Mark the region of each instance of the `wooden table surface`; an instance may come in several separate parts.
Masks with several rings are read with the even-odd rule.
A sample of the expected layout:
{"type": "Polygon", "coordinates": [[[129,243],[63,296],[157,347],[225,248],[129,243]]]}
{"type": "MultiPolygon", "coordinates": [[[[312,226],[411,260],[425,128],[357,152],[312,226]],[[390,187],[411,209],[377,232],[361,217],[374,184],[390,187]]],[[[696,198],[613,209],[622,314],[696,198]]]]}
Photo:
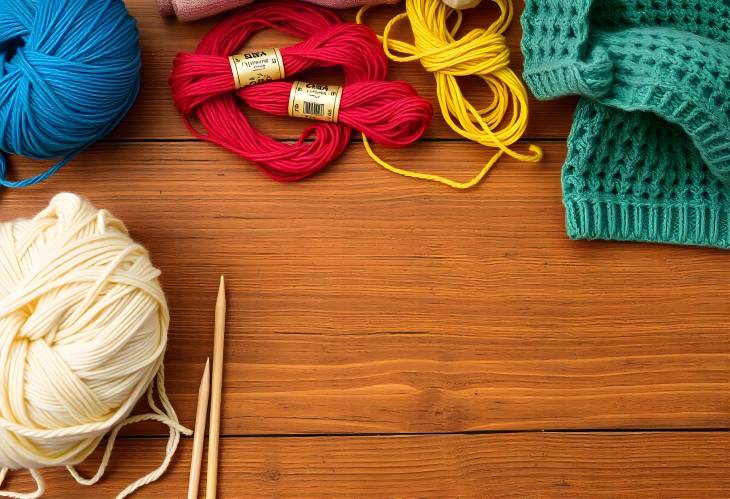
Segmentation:
{"type": "MultiPolygon", "coordinates": [[[[393,175],[371,163],[358,142],[324,173],[298,184],[275,184],[241,159],[217,147],[191,139],[172,104],[167,79],[175,52],[192,50],[214,20],[185,25],[158,17],[151,0],[126,0],[139,22],[144,55],[143,90],[134,110],[112,136],[87,151],[48,182],[34,188],[0,193],[3,219],[33,216],[57,191],[79,192],[123,219],[162,270],[172,316],[167,366],[169,392],[183,422],[192,427],[199,377],[212,346],[213,312],[219,274],[225,274],[229,285],[229,310],[223,410],[220,495],[224,497],[507,497],[600,496],[726,497],[730,495],[730,254],[719,250],[643,244],[568,241],[564,231],[559,177],[575,100],[533,104],[527,139],[545,148],[545,161],[539,165],[503,160],[481,186],[466,193],[393,175]]],[[[91,490],[76,485],[63,470],[47,470],[48,497],[109,497],[158,464],[163,452],[166,429],[153,425],[130,428],[115,452],[107,478],[91,490]]],[[[488,159],[490,151],[459,139],[437,118],[424,140],[410,149],[382,153],[400,165],[467,178],[488,159]]],[[[185,439],[166,477],[138,493],[139,497],[183,497],[186,486],[192,439],[185,439]]],[[[425,96],[434,98],[433,80],[416,64],[392,66],[392,77],[409,81],[425,96]]],[[[256,125],[281,139],[293,139],[306,124],[252,113],[256,125]]],[[[12,158],[14,176],[38,171],[38,163],[12,158]]],[[[508,34],[517,68],[521,66],[518,22],[508,34]]],[[[274,33],[265,33],[253,40],[258,46],[292,41],[274,33]]],[[[486,23],[494,11],[483,7],[471,14],[471,24],[486,23]]],[[[385,7],[370,17],[377,26],[398,9],[385,7]]],[[[15,474],[8,485],[29,489],[32,483],[22,474],[15,474]]],[[[479,95],[479,84],[466,82],[472,95],[479,95]]]]}

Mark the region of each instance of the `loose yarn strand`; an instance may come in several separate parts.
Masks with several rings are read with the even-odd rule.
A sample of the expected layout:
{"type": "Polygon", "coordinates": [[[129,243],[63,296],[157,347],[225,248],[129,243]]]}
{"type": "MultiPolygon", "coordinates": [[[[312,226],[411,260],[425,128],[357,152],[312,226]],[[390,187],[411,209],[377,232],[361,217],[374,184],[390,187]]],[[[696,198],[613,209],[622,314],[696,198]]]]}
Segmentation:
{"type": "MultiPolygon", "coordinates": [[[[45,492],[45,483],[43,478],[39,471],[31,468],[29,471],[36,484],[36,489],[34,492],[26,493],[20,493],[4,490],[0,490],[0,497],[6,497],[14,499],[36,499],[41,497],[45,492]]],[[[0,470],[0,486],[3,483],[9,470],[7,467],[0,470]]]]}
{"type": "Polygon", "coordinates": [[[503,153],[500,151],[491,158],[488,163],[484,165],[479,173],[470,180],[463,182],[453,180],[439,175],[403,169],[395,166],[381,159],[372,149],[366,136],[363,134],[363,141],[364,147],[369,156],[378,164],[387,170],[400,175],[421,180],[435,181],[456,189],[468,189],[478,184],[486,175],[501,157],[503,153]]]}
{"type": "Polygon", "coordinates": [[[164,367],[162,364],[153,384],[147,389],[147,402],[153,412],[131,416],[115,427],[109,435],[101,461],[95,474],[90,478],[83,477],[74,466],[67,466],[67,469],[73,478],[81,485],[90,486],[96,484],[103,476],[109,463],[114,445],[117,437],[123,427],[145,421],[157,421],[169,427],[169,436],[166,446],[165,457],[159,467],[132,483],[117,495],[117,499],[122,499],[130,495],[140,488],[156,480],[165,473],[175,453],[182,435],[190,436],[193,432],[180,424],[164,387],[164,367]],[[154,399],[155,385],[164,411],[159,408],[154,399]]]}
{"type": "MultiPolygon", "coordinates": [[[[463,23],[463,12],[448,7],[440,0],[406,0],[406,12],[395,16],[386,24],[381,39],[387,57],[396,62],[419,61],[426,70],[434,74],[437,88],[437,96],[443,117],[450,128],[463,137],[486,147],[499,149],[475,177],[463,183],[437,175],[405,170],[393,166],[378,158],[365,139],[365,148],[371,159],[390,171],[410,177],[439,182],[457,189],[467,189],[477,185],[504,154],[523,162],[539,162],[543,156],[542,149],[533,144],[529,146],[530,154],[521,153],[510,148],[525,132],[528,121],[528,96],[525,86],[509,66],[509,51],[503,34],[512,21],[514,10],[512,0],[493,0],[500,8],[500,17],[486,29],[473,29],[458,40],[456,35],[463,23]],[[464,95],[456,78],[469,75],[478,76],[487,84],[493,96],[492,103],[478,110],[464,95]],[[410,21],[414,37],[414,44],[391,38],[391,30],[406,18],[410,21]]],[[[357,14],[356,21],[362,25],[364,15],[370,7],[365,5],[357,14]]]]}
{"type": "MultiPolygon", "coordinates": [[[[140,488],[156,480],[166,472],[179,444],[181,435],[192,436],[192,431],[180,424],[175,411],[167,395],[165,387],[164,366],[161,365],[154,383],[147,389],[147,401],[152,412],[129,417],[115,427],[110,433],[107,440],[102,458],[95,474],[89,478],[83,477],[74,466],[65,466],[71,475],[80,485],[89,486],[96,484],[104,475],[111,458],[112,451],[119,433],[123,427],[145,421],[157,421],[169,427],[169,435],[163,461],[156,469],[132,483],[117,495],[117,499],[122,499],[130,495],[140,488]],[[154,396],[155,386],[163,409],[157,406],[154,396]]],[[[21,493],[4,490],[0,490],[0,497],[4,497],[16,499],[36,499],[42,496],[45,491],[44,479],[38,470],[30,469],[29,471],[34,479],[37,487],[36,491],[29,493],[21,493]]],[[[3,468],[0,472],[0,485],[4,482],[8,472],[8,468],[3,468]]]]}

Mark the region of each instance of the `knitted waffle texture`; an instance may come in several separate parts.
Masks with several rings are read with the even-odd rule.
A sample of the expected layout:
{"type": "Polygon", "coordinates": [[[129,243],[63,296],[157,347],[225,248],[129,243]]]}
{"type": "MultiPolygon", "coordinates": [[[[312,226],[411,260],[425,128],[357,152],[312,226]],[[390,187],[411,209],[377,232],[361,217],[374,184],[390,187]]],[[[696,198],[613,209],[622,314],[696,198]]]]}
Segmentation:
{"type": "Polygon", "coordinates": [[[567,232],[571,238],[640,241],[730,248],[730,0],[527,0],[522,22],[524,33],[522,47],[525,59],[524,78],[537,99],[550,99],[565,95],[579,95],[562,176],[567,232]]]}

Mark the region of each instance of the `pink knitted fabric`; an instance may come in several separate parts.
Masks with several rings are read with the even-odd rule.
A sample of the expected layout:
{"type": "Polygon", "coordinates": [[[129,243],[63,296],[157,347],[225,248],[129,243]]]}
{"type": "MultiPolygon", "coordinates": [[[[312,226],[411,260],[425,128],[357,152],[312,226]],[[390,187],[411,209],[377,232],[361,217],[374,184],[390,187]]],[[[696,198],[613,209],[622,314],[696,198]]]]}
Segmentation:
{"type": "MultiPolygon", "coordinates": [[[[215,15],[225,11],[245,5],[252,2],[254,0],[156,0],[160,14],[165,17],[172,16],[176,16],[179,21],[185,22],[192,21],[215,15]]],[[[341,9],[356,7],[368,4],[394,3],[399,0],[307,0],[308,2],[330,8],[341,9]]]]}

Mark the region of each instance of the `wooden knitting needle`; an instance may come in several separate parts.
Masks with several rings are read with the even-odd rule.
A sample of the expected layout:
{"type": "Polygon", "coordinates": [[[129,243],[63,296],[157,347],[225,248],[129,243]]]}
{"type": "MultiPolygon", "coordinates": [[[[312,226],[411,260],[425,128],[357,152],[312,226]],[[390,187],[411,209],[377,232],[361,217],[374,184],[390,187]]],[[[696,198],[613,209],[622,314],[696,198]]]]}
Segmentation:
{"type": "Polygon", "coordinates": [[[197,499],[199,484],[203,451],[205,438],[206,418],[208,410],[210,390],[210,359],[208,358],[206,362],[199,389],[194,434],[193,448],[190,473],[188,493],[188,499],[197,499]]]}
{"type": "Polygon", "coordinates": [[[206,499],[215,499],[217,490],[217,476],[220,421],[223,367],[224,343],[226,308],[225,285],[224,277],[221,276],[215,312],[215,326],[211,397],[209,431],[209,440],[207,461],[206,499]]]}

